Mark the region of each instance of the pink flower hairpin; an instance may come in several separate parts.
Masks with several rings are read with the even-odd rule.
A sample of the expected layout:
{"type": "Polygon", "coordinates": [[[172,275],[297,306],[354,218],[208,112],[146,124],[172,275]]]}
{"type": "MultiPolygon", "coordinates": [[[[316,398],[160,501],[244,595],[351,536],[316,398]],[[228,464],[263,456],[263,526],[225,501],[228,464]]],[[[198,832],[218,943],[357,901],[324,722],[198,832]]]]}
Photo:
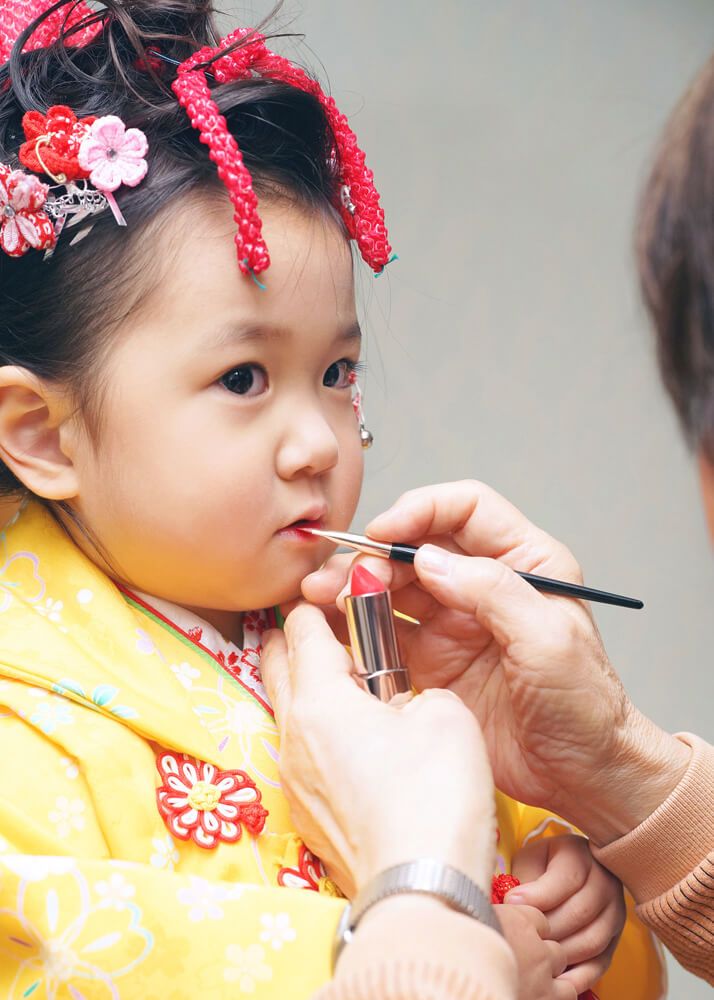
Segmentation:
{"type": "Polygon", "coordinates": [[[78,163],[88,175],[89,183],[104,194],[119,225],[127,225],[112,193],[123,185],[136,187],[147,174],[148,166],[145,156],[148,150],[148,142],[144,133],[136,128],[127,128],[120,118],[110,115],[95,120],[79,146],[78,163]]]}

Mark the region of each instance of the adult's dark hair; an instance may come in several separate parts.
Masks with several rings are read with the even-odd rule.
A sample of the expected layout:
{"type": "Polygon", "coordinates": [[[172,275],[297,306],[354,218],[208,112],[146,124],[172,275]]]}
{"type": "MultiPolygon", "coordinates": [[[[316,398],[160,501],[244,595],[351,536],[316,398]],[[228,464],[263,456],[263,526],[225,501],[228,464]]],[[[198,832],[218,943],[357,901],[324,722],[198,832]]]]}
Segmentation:
{"type": "Polygon", "coordinates": [[[641,204],[638,231],[638,258],[643,294],[654,325],[660,369],[664,383],[673,401],[690,445],[714,462],[714,57],[702,70],[674,112],[665,131],[641,204]]]}
{"type": "MultiPolygon", "coordinates": [[[[95,217],[90,235],[71,246],[72,230],[62,234],[51,258],[33,249],[19,259],[0,252],[0,365],[19,365],[42,377],[65,385],[88,415],[96,414],[101,361],[114,328],[133,310],[161,274],[161,245],[170,253],[171,243],[161,227],[182,200],[226,193],[213,164],[170,87],[175,71],[170,63],[153,59],[148,51],[156,47],[166,58],[181,62],[203,45],[215,45],[218,39],[211,0],[103,0],[103,29],[93,42],[82,47],[61,44],[22,54],[29,31],[16,43],[9,63],[0,69],[0,162],[19,168],[18,151],[24,139],[21,122],[24,111],[66,104],[80,117],[116,114],[129,127],[142,128],[149,142],[147,178],[136,188],[122,188],[116,196],[128,227],[118,227],[109,210],[95,217]]],[[[310,210],[332,211],[337,184],[331,131],[318,100],[300,90],[268,79],[255,78],[215,87],[213,95],[239,145],[258,197],[291,198],[310,210]]],[[[24,488],[0,461],[0,496],[22,493],[24,488]]],[[[73,0],[61,0],[55,7],[72,9],[73,0]]]]}

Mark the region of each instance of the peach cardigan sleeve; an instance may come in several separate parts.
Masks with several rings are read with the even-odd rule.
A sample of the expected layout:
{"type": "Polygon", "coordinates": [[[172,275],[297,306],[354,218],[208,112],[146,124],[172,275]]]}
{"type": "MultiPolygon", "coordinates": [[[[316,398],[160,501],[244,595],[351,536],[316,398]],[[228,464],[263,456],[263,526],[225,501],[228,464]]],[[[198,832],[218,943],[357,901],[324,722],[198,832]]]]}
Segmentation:
{"type": "Polygon", "coordinates": [[[603,848],[593,849],[597,859],[621,879],[637,901],[637,913],[684,967],[714,986],[714,747],[698,737],[685,733],[677,736],[693,750],[690,764],[679,784],[661,806],[639,826],[623,837],[603,848]]]}

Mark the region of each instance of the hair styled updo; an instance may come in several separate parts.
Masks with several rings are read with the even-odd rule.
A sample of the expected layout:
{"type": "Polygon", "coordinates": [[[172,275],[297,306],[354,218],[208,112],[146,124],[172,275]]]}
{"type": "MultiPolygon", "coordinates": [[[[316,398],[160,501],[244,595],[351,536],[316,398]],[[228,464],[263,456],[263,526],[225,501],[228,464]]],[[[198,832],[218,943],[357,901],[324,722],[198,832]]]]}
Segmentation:
{"type": "MultiPolygon", "coordinates": [[[[93,217],[89,236],[70,246],[71,235],[63,234],[49,259],[35,249],[16,259],[0,251],[0,365],[19,365],[38,376],[64,384],[91,420],[97,409],[98,367],[114,327],[127,317],[146,292],[154,261],[161,256],[161,219],[168,218],[167,207],[200,192],[226,193],[206,149],[171,89],[176,67],[149,55],[152,47],[179,64],[203,46],[218,44],[212,0],[102,0],[102,29],[91,42],[81,47],[58,43],[23,54],[22,48],[39,20],[16,42],[9,63],[0,68],[0,162],[19,169],[18,151],[25,139],[21,123],[24,112],[34,108],[44,114],[51,105],[68,105],[78,117],[114,115],[145,133],[149,143],[147,176],[136,188],[121,187],[115,196],[128,225],[120,228],[108,210],[93,217]]],[[[331,151],[335,142],[321,105],[311,94],[282,83],[255,77],[220,86],[208,77],[213,97],[238,144],[257,195],[290,198],[312,211],[333,212],[339,182],[331,151]]],[[[25,489],[0,460],[0,496],[21,495],[25,489]]],[[[74,0],[59,5],[71,13],[74,0]]]]}

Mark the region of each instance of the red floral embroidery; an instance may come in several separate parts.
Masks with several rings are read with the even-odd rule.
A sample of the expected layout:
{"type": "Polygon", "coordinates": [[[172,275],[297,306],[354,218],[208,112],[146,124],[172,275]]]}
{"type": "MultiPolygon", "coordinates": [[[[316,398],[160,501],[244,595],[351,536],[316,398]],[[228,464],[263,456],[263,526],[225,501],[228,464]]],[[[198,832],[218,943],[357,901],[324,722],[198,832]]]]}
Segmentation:
{"type": "Polygon", "coordinates": [[[263,830],[268,811],[260,804],[261,794],[254,782],[241,770],[221,771],[213,765],[184,754],[164,752],[157,757],[157,768],[164,782],[157,790],[158,808],[170,832],[181,840],[193,839],[198,846],[208,849],[215,848],[219,841],[234,842],[240,839],[243,827],[255,836],[263,830]]]}
{"type": "Polygon", "coordinates": [[[8,165],[0,164],[0,247],[8,256],[21,257],[30,249],[44,250],[53,247],[56,242],[56,232],[44,208],[49,188],[37,179],[21,170],[12,170],[8,165]]]}
{"type": "Polygon", "coordinates": [[[193,627],[188,629],[187,635],[195,642],[200,642],[202,638],[203,631],[202,627],[198,626],[193,627]]]}
{"type": "Polygon", "coordinates": [[[319,891],[320,881],[328,877],[322,863],[305,845],[301,845],[299,851],[298,864],[297,868],[284,867],[279,870],[277,878],[278,884],[284,887],[304,889],[319,891]]]}
{"type": "Polygon", "coordinates": [[[27,141],[20,148],[19,157],[24,166],[36,173],[48,173],[58,178],[64,177],[67,181],[89,177],[89,171],[83,169],[78,162],[79,147],[96,118],[92,116],[79,120],[69,106],[51,106],[45,116],[35,109],[25,113],[22,123],[27,141]]]}
{"type": "Polygon", "coordinates": [[[239,661],[239,656],[237,652],[233,651],[229,652],[227,656],[224,651],[219,651],[215,656],[223,668],[229,672],[233,672],[231,668],[235,668],[239,661]]]}
{"type": "Polygon", "coordinates": [[[257,631],[258,635],[262,635],[267,628],[266,621],[260,613],[256,612],[250,612],[244,615],[244,626],[245,630],[257,631]]]}

